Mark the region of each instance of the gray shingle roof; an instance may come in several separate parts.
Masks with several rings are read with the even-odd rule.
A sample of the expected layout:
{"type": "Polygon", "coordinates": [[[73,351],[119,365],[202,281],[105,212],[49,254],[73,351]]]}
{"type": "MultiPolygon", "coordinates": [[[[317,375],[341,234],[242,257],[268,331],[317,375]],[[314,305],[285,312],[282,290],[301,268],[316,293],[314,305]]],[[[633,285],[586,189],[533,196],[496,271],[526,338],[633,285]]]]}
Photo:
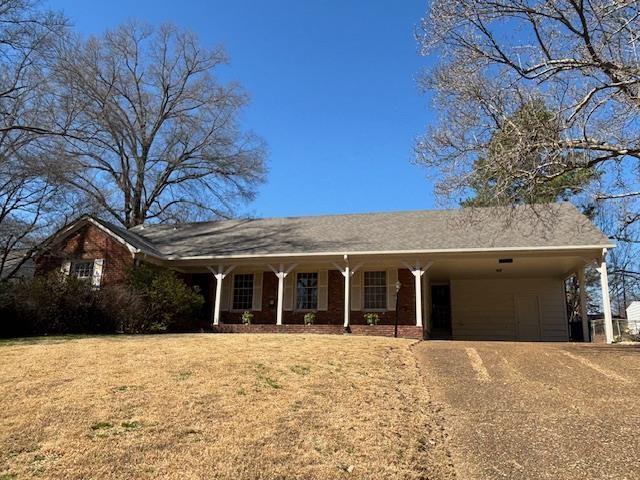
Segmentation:
{"type": "Polygon", "coordinates": [[[93,219],[112,232],[120,237],[126,242],[133,247],[147,253],[158,256],[162,255],[150,241],[139,235],[132,229],[127,230],[126,228],[117,225],[99,218],[93,218],[93,219]]]}
{"type": "Polygon", "coordinates": [[[180,257],[340,253],[433,250],[557,247],[610,246],[611,242],[584,216],[572,204],[564,203],[535,207],[506,207],[362,214],[234,220],[164,225],[141,225],[128,231],[138,237],[142,237],[160,253],[168,257],[180,257]]]}
{"type": "MultiPolygon", "coordinates": [[[[27,249],[18,249],[8,253],[0,278],[2,279],[6,278],[21,261],[23,261],[26,255],[32,253],[27,249]]],[[[14,276],[14,278],[32,278],[35,272],[35,263],[33,258],[29,258],[21,265],[14,276]]]]}

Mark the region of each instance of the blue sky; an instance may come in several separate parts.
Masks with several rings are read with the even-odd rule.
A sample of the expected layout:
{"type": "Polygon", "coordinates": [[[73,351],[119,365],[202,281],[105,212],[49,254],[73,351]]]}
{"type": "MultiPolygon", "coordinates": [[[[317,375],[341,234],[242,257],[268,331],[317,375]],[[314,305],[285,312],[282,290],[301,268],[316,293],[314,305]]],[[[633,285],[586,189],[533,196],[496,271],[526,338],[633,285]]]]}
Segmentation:
{"type": "Polygon", "coordinates": [[[243,124],[266,140],[269,150],[269,174],[255,201],[244,207],[243,213],[258,216],[280,216],[432,208],[434,204],[432,185],[427,181],[425,170],[411,163],[413,141],[432,119],[427,98],[417,88],[416,77],[428,61],[418,55],[413,33],[426,9],[425,0],[349,0],[304,1],[296,0],[234,0],[128,1],[88,2],[84,0],[49,0],[49,6],[64,11],[78,31],[87,34],[98,33],[133,18],[155,23],[169,21],[196,32],[205,45],[224,45],[232,62],[220,72],[220,78],[238,80],[250,94],[251,102],[243,116],[243,124]]]}

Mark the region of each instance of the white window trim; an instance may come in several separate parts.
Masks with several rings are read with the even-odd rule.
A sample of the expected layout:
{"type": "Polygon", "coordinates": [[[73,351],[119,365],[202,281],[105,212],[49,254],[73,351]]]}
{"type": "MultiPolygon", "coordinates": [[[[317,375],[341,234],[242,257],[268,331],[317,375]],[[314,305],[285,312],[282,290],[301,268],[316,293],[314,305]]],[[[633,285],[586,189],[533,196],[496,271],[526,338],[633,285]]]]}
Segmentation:
{"type": "Polygon", "coordinates": [[[387,291],[388,287],[389,277],[387,270],[383,269],[368,269],[362,271],[362,312],[373,312],[371,313],[387,312],[389,311],[387,303],[388,303],[387,291]],[[384,293],[385,308],[367,308],[365,304],[366,300],[366,287],[365,278],[367,272],[384,272],[385,276],[384,293]]]}
{"type": "Polygon", "coordinates": [[[94,260],[77,259],[71,260],[70,269],[69,275],[78,280],[92,282],[94,275],[94,260]],[[91,266],[90,272],[88,276],[78,277],[75,267],[79,264],[90,264],[91,266]]]}
{"type": "Polygon", "coordinates": [[[302,270],[293,272],[294,274],[294,312],[308,313],[309,312],[318,312],[320,290],[319,285],[319,270],[313,270],[302,270]],[[316,292],[316,308],[310,309],[301,309],[297,308],[298,302],[298,274],[308,274],[310,273],[315,273],[317,277],[316,292]]]}
{"type": "Polygon", "coordinates": [[[233,313],[242,313],[246,311],[250,311],[253,312],[253,300],[255,281],[255,272],[236,272],[232,274],[230,289],[231,287],[230,302],[230,306],[229,311],[233,313]],[[237,275],[252,275],[251,303],[251,307],[244,309],[237,309],[233,308],[234,300],[235,283],[235,279],[237,275]]]}

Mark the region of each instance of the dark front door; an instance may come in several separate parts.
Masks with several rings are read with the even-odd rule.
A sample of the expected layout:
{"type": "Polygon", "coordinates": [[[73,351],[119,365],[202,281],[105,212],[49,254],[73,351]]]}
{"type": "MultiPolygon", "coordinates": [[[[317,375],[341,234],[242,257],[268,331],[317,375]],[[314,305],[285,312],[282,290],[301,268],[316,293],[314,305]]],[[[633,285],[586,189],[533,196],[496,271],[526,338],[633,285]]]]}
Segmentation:
{"type": "Polygon", "coordinates": [[[432,312],[432,336],[445,335],[451,335],[451,317],[450,294],[450,289],[449,285],[432,285],[431,288],[432,312]]]}

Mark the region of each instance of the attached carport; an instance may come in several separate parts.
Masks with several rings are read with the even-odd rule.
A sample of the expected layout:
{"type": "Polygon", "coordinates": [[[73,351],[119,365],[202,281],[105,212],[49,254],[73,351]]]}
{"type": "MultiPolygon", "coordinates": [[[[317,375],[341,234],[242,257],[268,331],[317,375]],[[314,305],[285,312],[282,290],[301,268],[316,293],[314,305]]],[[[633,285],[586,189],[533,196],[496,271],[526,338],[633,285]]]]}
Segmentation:
{"type": "Polygon", "coordinates": [[[584,338],[588,340],[588,328],[586,306],[584,272],[589,265],[596,265],[601,274],[602,297],[608,343],[613,340],[608,285],[605,260],[606,250],[599,246],[555,247],[525,249],[508,249],[480,252],[469,252],[434,261],[425,281],[425,313],[428,337],[476,340],[559,341],[569,341],[569,330],[565,289],[565,279],[577,274],[580,290],[580,304],[584,338]],[[448,319],[442,317],[447,315],[447,306],[440,304],[449,300],[448,319]]]}

